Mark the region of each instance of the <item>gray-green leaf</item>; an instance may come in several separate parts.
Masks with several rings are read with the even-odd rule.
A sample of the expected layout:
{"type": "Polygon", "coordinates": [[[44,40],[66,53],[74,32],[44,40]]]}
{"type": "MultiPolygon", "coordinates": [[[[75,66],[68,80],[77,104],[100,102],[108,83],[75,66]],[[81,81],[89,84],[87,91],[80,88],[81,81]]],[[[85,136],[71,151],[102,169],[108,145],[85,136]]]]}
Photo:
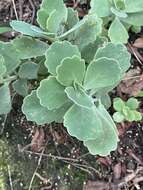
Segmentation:
{"type": "Polygon", "coordinates": [[[10,112],[11,108],[11,99],[10,92],[8,84],[4,84],[4,85],[0,87],[0,115],[4,114],[8,114],[10,112]]]}

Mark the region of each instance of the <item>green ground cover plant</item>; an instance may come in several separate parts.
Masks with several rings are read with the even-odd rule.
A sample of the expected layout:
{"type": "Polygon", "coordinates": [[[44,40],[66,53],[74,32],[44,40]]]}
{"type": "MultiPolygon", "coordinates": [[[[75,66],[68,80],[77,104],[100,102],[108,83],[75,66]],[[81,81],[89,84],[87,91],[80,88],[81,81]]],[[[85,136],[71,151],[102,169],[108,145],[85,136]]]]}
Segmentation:
{"type": "MultiPolygon", "coordinates": [[[[98,154],[104,156],[117,148],[118,138],[118,132],[114,122],[107,110],[110,106],[111,101],[108,93],[120,83],[130,66],[130,56],[125,45],[123,43],[127,42],[127,36],[125,41],[120,39],[125,39],[124,31],[119,32],[122,36],[117,41],[116,36],[110,36],[111,42],[104,34],[104,17],[110,18],[110,14],[116,15],[112,25],[116,25],[118,21],[122,25],[118,17],[124,20],[122,14],[130,15],[138,14],[142,11],[142,7],[135,3],[126,3],[132,5],[128,7],[124,1],[101,1],[91,0],[91,8],[88,14],[83,19],[79,20],[77,11],[66,7],[62,0],[43,0],[40,8],[37,13],[37,22],[39,27],[20,21],[12,21],[10,25],[12,29],[22,34],[9,42],[0,42],[0,114],[6,114],[12,109],[12,93],[16,92],[24,97],[22,111],[25,115],[27,120],[35,122],[39,125],[48,124],[54,122],[63,123],[70,135],[75,137],[84,143],[90,153],[94,155],[98,154]],[[99,15],[96,9],[97,7],[106,9],[102,11],[105,15],[99,15]],[[116,9],[125,6],[125,12],[114,9],[116,4],[116,9]],[[134,12],[129,13],[133,5],[134,12]],[[100,6],[100,1],[106,6],[100,6]]],[[[115,26],[115,31],[110,28],[109,33],[117,34],[115,26]]],[[[116,26],[120,29],[124,27],[116,26]]]]}

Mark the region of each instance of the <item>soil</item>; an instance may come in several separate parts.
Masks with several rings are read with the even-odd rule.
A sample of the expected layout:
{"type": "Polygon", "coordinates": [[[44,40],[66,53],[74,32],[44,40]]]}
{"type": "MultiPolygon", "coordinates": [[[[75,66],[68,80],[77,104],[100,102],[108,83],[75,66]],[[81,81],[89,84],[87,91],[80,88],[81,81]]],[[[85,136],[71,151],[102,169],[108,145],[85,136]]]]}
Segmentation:
{"type": "MultiPolygon", "coordinates": [[[[110,156],[106,157],[102,157],[90,155],[81,142],[74,138],[70,137],[63,126],[53,123],[52,125],[38,126],[34,123],[25,121],[26,119],[20,110],[20,106],[22,103],[22,99],[20,96],[16,95],[13,101],[13,109],[7,117],[1,117],[1,129],[0,152],[3,154],[0,154],[0,189],[5,190],[17,190],[49,190],[47,189],[56,190],[119,190],[130,190],[143,189],[143,122],[123,123],[117,126],[120,134],[120,142],[116,151],[112,152],[110,156]]],[[[16,0],[14,5],[11,0],[0,1],[0,25],[8,25],[9,21],[17,18],[32,23],[36,23],[35,19],[36,11],[39,7],[41,0],[26,0],[24,1],[16,0]]],[[[83,0],[82,3],[77,6],[80,16],[85,15],[89,6],[86,0],[83,0]]],[[[142,74],[142,66],[134,55],[132,58],[132,66],[135,70],[138,66],[142,74]]],[[[112,97],[117,96],[127,99],[129,96],[122,92],[118,89],[112,93],[112,97]]],[[[143,33],[135,34],[131,33],[130,43],[132,44],[135,39],[143,34],[143,33]]],[[[2,36],[5,40],[9,40],[13,36],[9,33],[2,36]]],[[[142,99],[139,99],[141,102],[139,110],[143,113],[143,104],[142,99]]],[[[65,1],[68,6],[73,6],[72,0],[70,1],[65,1]]],[[[143,54],[140,50],[140,55],[143,56],[143,54]]],[[[129,50],[134,53],[130,48],[129,50]]]]}

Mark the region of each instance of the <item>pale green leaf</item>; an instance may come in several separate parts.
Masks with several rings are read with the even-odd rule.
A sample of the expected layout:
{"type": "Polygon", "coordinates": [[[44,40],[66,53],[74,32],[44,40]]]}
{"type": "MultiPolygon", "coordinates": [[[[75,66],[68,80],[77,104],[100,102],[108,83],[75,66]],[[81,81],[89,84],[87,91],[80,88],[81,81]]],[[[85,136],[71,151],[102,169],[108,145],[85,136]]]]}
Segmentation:
{"type": "Polygon", "coordinates": [[[120,112],[116,112],[113,114],[113,118],[115,122],[119,123],[123,122],[125,118],[123,114],[120,112]]]}
{"type": "Polygon", "coordinates": [[[93,13],[91,14],[95,13],[100,17],[105,17],[110,15],[110,4],[108,0],[91,0],[90,7],[91,5],[90,13],[93,13]]]}
{"type": "Polygon", "coordinates": [[[36,79],[37,77],[39,66],[39,65],[31,61],[28,61],[24,63],[20,66],[20,68],[18,72],[19,77],[23,79],[36,79]]]}
{"type": "Polygon", "coordinates": [[[87,63],[90,63],[93,59],[96,53],[96,52],[98,49],[99,48],[105,45],[108,41],[109,40],[105,37],[100,36],[92,43],[91,43],[83,48],[81,53],[81,57],[84,58],[87,63]]]}
{"type": "Polygon", "coordinates": [[[18,38],[17,38],[12,41],[12,43],[16,49],[21,60],[22,59],[27,59],[44,55],[49,46],[45,43],[39,40],[34,39],[34,38],[23,36],[18,38]]]}
{"type": "Polygon", "coordinates": [[[37,13],[37,20],[40,26],[44,29],[46,29],[51,32],[56,33],[57,33],[60,27],[60,25],[65,23],[67,19],[67,13],[68,15],[67,9],[63,2],[63,0],[43,0],[40,8],[38,12],[37,13]],[[47,21],[48,19],[48,23],[47,25],[47,21]]]}
{"type": "Polygon", "coordinates": [[[96,89],[100,88],[109,87],[115,84],[119,81],[120,81],[121,71],[121,70],[118,63],[115,59],[107,58],[100,58],[96,60],[94,60],[92,61],[87,68],[86,74],[85,77],[84,86],[87,90],[92,89],[96,89]]]}
{"type": "Polygon", "coordinates": [[[80,53],[77,47],[78,46],[73,45],[69,42],[65,41],[61,42],[54,42],[48,49],[46,53],[46,58],[45,65],[48,69],[48,70],[51,74],[55,75],[57,74],[56,71],[57,66],[60,65],[62,60],[67,57],[71,57],[75,55],[79,56],[80,58],[80,53]]]}
{"type": "Polygon", "coordinates": [[[143,24],[143,10],[142,12],[134,13],[129,13],[127,18],[122,18],[121,20],[126,23],[131,24],[129,25],[142,26],[143,24]]]}
{"type": "Polygon", "coordinates": [[[108,31],[108,35],[110,38],[111,42],[116,43],[127,43],[129,36],[127,31],[123,24],[122,24],[118,18],[117,16],[112,23],[108,31]]]}
{"type": "Polygon", "coordinates": [[[86,108],[90,109],[94,106],[94,102],[92,98],[93,97],[91,97],[84,92],[84,90],[80,89],[81,88],[75,89],[72,87],[67,87],[65,90],[66,93],[69,99],[75,103],[75,104],[84,108],[86,108]]]}
{"type": "Polygon", "coordinates": [[[134,116],[134,120],[137,121],[141,121],[142,119],[142,114],[141,113],[137,111],[133,111],[134,116]]]}
{"type": "Polygon", "coordinates": [[[4,84],[4,85],[0,87],[0,115],[4,114],[8,114],[10,112],[11,108],[11,101],[10,92],[8,84],[4,84]]]}
{"type": "Polygon", "coordinates": [[[136,98],[132,97],[131,99],[130,97],[126,103],[126,107],[127,105],[130,109],[134,110],[138,108],[139,106],[139,102],[136,98]]]}
{"type": "Polygon", "coordinates": [[[84,144],[88,149],[91,154],[95,155],[99,154],[101,156],[105,156],[109,155],[111,151],[113,151],[117,148],[117,144],[119,140],[118,138],[118,134],[117,129],[112,119],[108,113],[102,105],[101,105],[97,108],[98,112],[98,117],[100,118],[101,122],[101,127],[102,133],[95,138],[95,140],[85,141],[84,144]]]}
{"type": "Polygon", "coordinates": [[[97,114],[96,107],[92,107],[91,109],[84,108],[76,105],[73,105],[68,111],[65,115],[64,118],[64,125],[67,129],[70,135],[75,137],[79,139],[80,140],[84,140],[82,141],[88,140],[92,140],[97,138],[102,132],[101,122],[97,114]]]}
{"type": "Polygon", "coordinates": [[[0,78],[6,73],[6,69],[4,57],[1,55],[0,56],[0,78]]]}
{"type": "Polygon", "coordinates": [[[42,80],[39,87],[37,91],[37,95],[40,100],[40,104],[45,107],[46,107],[50,110],[56,109],[61,107],[63,105],[68,101],[68,99],[65,92],[64,91],[65,88],[59,83],[57,81],[55,77],[54,77],[51,76],[46,79],[42,80]]]}
{"type": "Polygon", "coordinates": [[[122,74],[123,74],[128,70],[130,66],[130,62],[131,56],[127,49],[123,44],[118,44],[108,43],[103,47],[99,48],[96,53],[95,58],[96,59],[103,57],[112,58],[118,61],[119,65],[121,69],[122,74]]]}
{"type": "Polygon", "coordinates": [[[1,34],[12,31],[13,30],[9,27],[6,27],[2,26],[4,27],[1,26],[0,29],[0,34],[1,34]]]}
{"type": "Polygon", "coordinates": [[[36,91],[32,91],[31,94],[25,97],[23,103],[22,107],[22,111],[26,116],[27,120],[35,122],[39,125],[40,125],[53,122],[55,118],[55,114],[54,111],[50,111],[46,108],[40,105],[39,99],[38,98],[36,94],[36,91]]]}
{"type": "Polygon", "coordinates": [[[7,74],[10,74],[11,73],[19,66],[20,62],[19,56],[18,53],[12,44],[13,43],[7,42],[0,42],[0,53],[3,57],[5,61],[5,65],[7,70],[7,74]]]}
{"type": "Polygon", "coordinates": [[[143,11],[143,1],[141,0],[125,0],[125,12],[130,13],[136,12],[140,12],[143,11]]]}
{"type": "Polygon", "coordinates": [[[111,7],[111,12],[116,16],[120,18],[127,18],[128,16],[124,11],[118,10],[113,7],[111,7]]]}
{"type": "Polygon", "coordinates": [[[28,95],[28,87],[27,80],[25,79],[19,79],[15,81],[12,83],[12,85],[13,87],[17,94],[18,94],[24,97],[28,95]]]}
{"type": "Polygon", "coordinates": [[[36,26],[30,24],[23,21],[20,21],[14,20],[10,22],[10,26],[16,31],[22,33],[22,34],[34,37],[39,37],[46,38],[45,32],[36,26]]]}
{"type": "Polygon", "coordinates": [[[102,30],[102,19],[98,18],[96,14],[90,14],[92,15],[88,15],[83,18],[84,23],[79,28],[75,33],[75,37],[73,41],[73,43],[77,45],[79,48],[81,52],[83,49],[84,48],[91,43],[93,43],[96,39],[99,34],[101,34],[102,30]]]}
{"type": "Polygon", "coordinates": [[[77,56],[74,56],[70,58],[64,58],[59,66],[58,65],[56,70],[57,72],[57,80],[64,86],[70,86],[72,85],[74,81],[80,84],[82,84],[84,78],[85,70],[85,64],[84,60],[77,56]]]}
{"type": "Polygon", "coordinates": [[[95,95],[98,100],[99,98],[102,104],[103,104],[106,109],[109,109],[107,108],[111,107],[111,99],[109,95],[101,92],[102,91],[98,91],[95,95]]]}

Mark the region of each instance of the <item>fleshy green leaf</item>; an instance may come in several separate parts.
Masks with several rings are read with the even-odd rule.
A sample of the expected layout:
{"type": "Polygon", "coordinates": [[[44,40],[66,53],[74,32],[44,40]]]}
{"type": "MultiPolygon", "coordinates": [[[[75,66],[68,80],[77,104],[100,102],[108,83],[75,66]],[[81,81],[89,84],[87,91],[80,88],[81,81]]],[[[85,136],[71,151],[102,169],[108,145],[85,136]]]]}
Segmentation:
{"type": "Polygon", "coordinates": [[[92,109],[90,108],[95,105],[94,104],[92,97],[88,96],[82,89],[78,88],[79,89],[75,89],[72,87],[67,87],[65,90],[66,93],[69,99],[75,103],[75,104],[84,108],[92,109]]]}
{"type": "Polygon", "coordinates": [[[34,37],[47,38],[45,32],[38,27],[30,24],[23,21],[20,21],[14,20],[10,22],[10,26],[16,31],[22,33],[22,34],[34,37]]]}
{"type": "Polygon", "coordinates": [[[81,52],[83,49],[84,48],[91,43],[93,43],[96,39],[98,35],[102,32],[102,19],[98,18],[96,14],[91,14],[93,15],[88,15],[83,18],[84,23],[79,28],[75,33],[75,38],[73,40],[74,44],[76,44],[79,48],[81,52]]]}
{"type": "Polygon", "coordinates": [[[79,57],[75,56],[74,56],[70,58],[64,58],[61,63],[57,68],[57,80],[64,86],[70,86],[72,85],[74,81],[80,84],[82,84],[84,78],[85,70],[85,64],[84,60],[79,57]]]}
{"type": "Polygon", "coordinates": [[[112,23],[108,31],[108,35],[110,38],[111,42],[116,43],[127,43],[129,36],[127,31],[125,27],[124,26],[117,17],[116,17],[112,23]]]}
{"type": "Polygon", "coordinates": [[[25,79],[36,79],[37,77],[39,66],[39,65],[31,61],[26,61],[28,62],[23,63],[20,67],[18,74],[20,78],[25,79]]]}
{"type": "Polygon", "coordinates": [[[0,34],[7,33],[5,32],[10,32],[12,29],[9,27],[0,27],[0,34]]]}
{"type": "Polygon", "coordinates": [[[83,48],[81,53],[81,57],[84,58],[87,63],[90,63],[93,59],[95,55],[97,50],[99,49],[97,48],[104,46],[104,43],[105,45],[108,41],[108,39],[104,37],[100,36],[101,37],[97,37],[97,39],[92,43],[91,43],[83,48]]]}
{"type": "Polygon", "coordinates": [[[64,24],[66,22],[67,18],[67,9],[63,2],[63,0],[43,0],[42,5],[41,3],[41,8],[39,10],[37,14],[37,20],[40,26],[44,29],[46,29],[51,32],[56,33],[59,31],[60,25],[64,24]]]}
{"type": "Polygon", "coordinates": [[[107,108],[111,107],[111,99],[109,95],[107,94],[101,93],[103,92],[98,91],[95,96],[96,96],[97,99],[100,99],[101,103],[103,104],[106,109],[109,109],[107,108]]]}
{"type": "Polygon", "coordinates": [[[46,58],[45,65],[48,69],[48,70],[51,74],[56,75],[56,69],[58,65],[60,65],[62,60],[67,57],[71,57],[75,55],[79,56],[80,58],[80,53],[77,47],[78,46],[73,45],[69,42],[65,41],[61,42],[57,42],[53,43],[47,51],[46,54],[46,58]]]}
{"type": "Polygon", "coordinates": [[[101,122],[97,114],[96,107],[93,107],[90,109],[85,108],[77,106],[78,105],[73,105],[68,111],[65,115],[64,118],[64,125],[67,129],[70,135],[75,137],[79,139],[80,140],[87,140],[96,139],[102,132],[101,122]]]}
{"type": "Polygon", "coordinates": [[[85,77],[84,86],[87,90],[91,89],[95,89],[102,88],[114,85],[114,84],[120,80],[121,72],[121,70],[118,63],[115,59],[105,58],[99,58],[101,59],[94,60],[91,62],[87,69],[85,77]]]}
{"type": "Polygon", "coordinates": [[[141,121],[142,119],[142,114],[139,112],[135,110],[136,111],[133,111],[134,116],[134,120],[137,121],[141,121]]]}
{"type": "Polygon", "coordinates": [[[11,108],[11,101],[10,92],[8,84],[4,84],[4,85],[0,87],[0,115],[4,114],[8,114],[10,112],[11,108]]]}
{"type": "Polygon", "coordinates": [[[2,55],[0,55],[0,79],[6,72],[6,66],[4,65],[5,61],[2,55]]]}
{"type": "Polygon", "coordinates": [[[115,110],[121,112],[125,106],[125,102],[120,98],[114,98],[113,106],[115,110]]]}
{"type": "Polygon", "coordinates": [[[3,57],[5,62],[5,65],[7,70],[7,74],[10,74],[11,73],[19,66],[20,62],[19,56],[18,53],[14,47],[10,42],[0,42],[0,53],[3,57]]]}
{"type": "Polygon", "coordinates": [[[22,36],[22,37],[14,39],[12,42],[12,43],[18,52],[18,54],[21,60],[22,59],[27,59],[44,55],[49,46],[45,43],[39,40],[34,39],[30,37],[22,36]]]}
{"type": "Polygon", "coordinates": [[[40,104],[45,107],[46,107],[50,110],[56,109],[61,107],[63,105],[68,101],[68,99],[65,92],[64,91],[65,88],[59,83],[57,81],[55,77],[54,77],[51,76],[46,79],[42,80],[39,87],[37,91],[37,95],[40,100],[40,104]]]}
{"type": "Polygon", "coordinates": [[[139,101],[135,98],[132,97],[131,99],[130,97],[126,103],[126,107],[127,105],[130,109],[134,110],[138,108],[139,106],[139,101]]]}
{"type": "Polygon", "coordinates": [[[25,79],[19,79],[17,80],[12,83],[13,87],[17,94],[18,94],[24,97],[28,95],[28,89],[27,80],[25,79]]]}
{"type": "Polygon", "coordinates": [[[122,18],[121,20],[126,23],[131,24],[129,25],[142,26],[143,24],[143,10],[142,12],[134,13],[129,13],[127,18],[122,18]]]}
{"type": "Polygon", "coordinates": [[[111,12],[116,16],[120,18],[127,18],[128,16],[124,11],[118,10],[113,7],[111,7],[111,12]]]}
{"type": "Polygon", "coordinates": [[[40,125],[47,123],[50,123],[54,121],[54,115],[55,117],[54,111],[50,111],[46,108],[40,105],[39,99],[38,98],[36,94],[36,91],[32,91],[30,95],[26,96],[23,102],[22,109],[23,112],[26,116],[27,120],[36,122],[39,126],[40,125]]]}
{"type": "Polygon", "coordinates": [[[95,140],[85,141],[84,144],[88,149],[91,154],[95,155],[99,154],[101,156],[105,156],[109,155],[111,151],[115,150],[117,148],[117,144],[119,140],[118,137],[118,133],[115,125],[112,119],[108,113],[101,104],[97,109],[98,111],[98,116],[100,119],[102,123],[101,122],[101,127],[102,133],[95,138],[95,140]]]}
{"type": "Polygon", "coordinates": [[[105,17],[110,15],[110,4],[108,0],[91,0],[90,7],[91,5],[90,13],[95,13],[100,17],[105,17]]]}
{"type": "Polygon", "coordinates": [[[108,43],[103,47],[99,48],[96,53],[95,58],[96,59],[103,57],[112,58],[118,61],[119,65],[121,69],[122,74],[123,74],[128,70],[130,66],[130,62],[131,56],[129,52],[128,52],[126,47],[122,44],[118,44],[108,43]]]}
{"type": "Polygon", "coordinates": [[[133,0],[125,0],[125,12],[130,13],[139,12],[143,11],[143,1],[141,0],[135,0],[137,1],[133,0]]]}
{"type": "Polygon", "coordinates": [[[120,112],[115,112],[113,115],[114,122],[115,121],[118,123],[122,122],[123,120],[124,122],[125,117],[124,119],[124,115],[120,112]]]}

